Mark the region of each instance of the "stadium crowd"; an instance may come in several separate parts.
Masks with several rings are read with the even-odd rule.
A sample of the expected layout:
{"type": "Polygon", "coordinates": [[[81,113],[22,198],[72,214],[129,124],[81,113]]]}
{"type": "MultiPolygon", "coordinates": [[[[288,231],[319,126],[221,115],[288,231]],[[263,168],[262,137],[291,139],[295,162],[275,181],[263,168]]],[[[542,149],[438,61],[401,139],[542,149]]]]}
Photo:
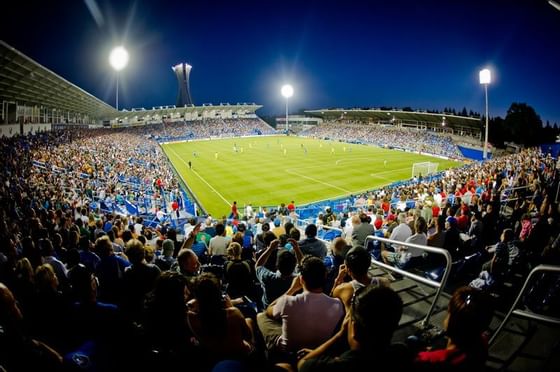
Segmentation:
{"type": "Polygon", "coordinates": [[[146,133],[154,137],[171,139],[175,138],[190,139],[197,139],[215,137],[235,137],[277,133],[274,129],[260,119],[257,118],[253,119],[207,119],[196,121],[184,121],[166,122],[157,128],[150,128],[146,133]]]}
{"type": "Polygon", "coordinates": [[[330,209],[302,232],[293,225],[294,202],[264,214],[221,220],[190,221],[183,238],[166,224],[154,229],[143,226],[142,220],[111,214],[100,214],[87,208],[93,193],[109,195],[129,192],[119,177],[136,178],[143,182],[175,187],[170,171],[155,143],[146,140],[149,133],[128,129],[109,132],[105,130],[53,132],[1,140],[2,170],[0,177],[0,328],[0,364],[6,371],[53,370],[166,370],[184,368],[191,370],[340,370],[370,365],[381,370],[422,370],[432,368],[470,370],[482,370],[487,357],[486,333],[492,316],[487,284],[461,287],[451,296],[446,324],[448,343],[442,350],[392,344],[404,304],[387,279],[369,276],[371,253],[405,269],[423,259],[437,266],[441,263],[398,247],[371,247],[365,244],[365,236],[381,233],[393,239],[427,243],[448,249],[456,259],[479,253],[477,269],[486,271],[496,283],[508,280],[508,274],[519,267],[515,256],[528,265],[558,260],[558,209],[549,196],[555,177],[555,162],[533,150],[447,172],[440,178],[373,191],[356,197],[353,210],[338,215],[330,209]],[[318,225],[339,226],[344,233],[328,246],[318,236],[318,225]],[[514,203],[509,217],[499,213],[503,197],[514,203]],[[485,249],[495,243],[494,254],[485,249]],[[69,186],[81,192],[65,192],[69,186]]]}
{"type": "Polygon", "coordinates": [[[462,157],[460,152],[449,136],[438,133],[418,129],[383,125],[362,124],[354,123],[328,122],[309,129],[301,134],[306,136],[351,142],[356,142],[372,144],[382,147],[389,147],[444,156],[451,158],[458,158],[462,157]]]}

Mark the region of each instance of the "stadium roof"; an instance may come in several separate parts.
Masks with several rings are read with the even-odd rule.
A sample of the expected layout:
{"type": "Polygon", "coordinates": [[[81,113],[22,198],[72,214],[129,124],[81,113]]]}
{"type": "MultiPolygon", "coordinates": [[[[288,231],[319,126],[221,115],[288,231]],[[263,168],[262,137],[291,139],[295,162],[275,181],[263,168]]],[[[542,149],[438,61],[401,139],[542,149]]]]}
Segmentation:
{"type": "Polygon", "coordinates": [[[308,114],[321,117],[326,120],[338,120],[338,119],[367,121],[368,120],[386,122],[394,119],[403,123],[414,124],[440,125],[445,121],[446,127],[450,127],[456,129],[466,129],[470,131],[481,131],[481,118],[466,117],[446,114],[441,114],[413,111],[390,110],[370,109],[323,109],[321,110],[312,110],[304,111],[308,114]]]}
{"type": "Polygon", "coordinates": [[[100,118],[116,114],[116,109],[53,72],[4,42],[0,40],[0,101],[14,102],[19,104],[34,105],[83,114],[96,118],[100,118]]]}
{"type": "Polygon", "coordinates": [[[121,119],[133,117],[151,117],[157,115],[178,115],[193,114],[214,113],[215,115],[220,112],[225,112],[230,111],[233,113],[253,113],[263,106],[252,103],[241,103],[235,104],[223,103],[218,105],[204,104],[201,106],[196,106],[192,105],[183,107],[169,106],[164,106],[152,107],[151,109],[139,108],[134,108],[130,110],[124,109],[112,115],[111,118],[116,119],[121,119]]]}

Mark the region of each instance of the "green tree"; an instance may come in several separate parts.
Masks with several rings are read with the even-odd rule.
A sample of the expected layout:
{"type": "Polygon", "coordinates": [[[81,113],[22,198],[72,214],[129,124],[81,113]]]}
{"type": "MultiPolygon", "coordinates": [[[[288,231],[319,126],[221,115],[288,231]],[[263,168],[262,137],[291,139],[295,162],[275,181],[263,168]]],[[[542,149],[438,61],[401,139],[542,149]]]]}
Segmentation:
{"type": "Polygon", "coordinates": [[[512,103],[504,120],[504,129],[509,133],[505,136],[511,138],[512,142],[529,146],[535,145],[541,143],[546,143],[549,139],[542,138],[543,130],[542,121],[539,115],[535,112],[534,108],[524,103],[512,103]]]}

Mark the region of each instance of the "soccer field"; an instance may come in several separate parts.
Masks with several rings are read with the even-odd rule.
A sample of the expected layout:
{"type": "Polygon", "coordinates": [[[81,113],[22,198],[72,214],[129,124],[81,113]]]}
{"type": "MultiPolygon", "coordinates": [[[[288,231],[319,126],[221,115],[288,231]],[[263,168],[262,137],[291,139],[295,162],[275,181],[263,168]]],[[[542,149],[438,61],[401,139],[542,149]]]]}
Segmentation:
{"type": "Polygon", "coordinates": [[[297,137],[269,136],[260,137],[207,140],[163,144],[162,148],[179,174],[188,185],[207,212],[216,217],[229,214],[231,203],[236,200],[240,211],[248,202],[255,206],[276,206],[283,202],[287,204],[293,199],[297,205],[353,194],[410,178],[413,163],[430,161],[439,163],[438,170],[459,166],[463,163],[377,147],[297,137]],[[189,170],[189,160],[193,166],[189,170]]]}

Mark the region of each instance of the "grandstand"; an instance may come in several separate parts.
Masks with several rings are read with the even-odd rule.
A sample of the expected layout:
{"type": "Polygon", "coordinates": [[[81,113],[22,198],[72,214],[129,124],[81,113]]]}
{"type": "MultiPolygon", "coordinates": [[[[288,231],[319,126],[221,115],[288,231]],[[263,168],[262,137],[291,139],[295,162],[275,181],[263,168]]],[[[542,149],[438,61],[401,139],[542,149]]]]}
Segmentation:
{"type": "MultiPolygon", "coordinates": [[[[160,107],[118,111],[0,41],[1,158],[0,191],[0,370],[172,370],[187,367],[191,370],[210,371],[216,364],[245,371],[273,370],[276,363],[304,364],[311,354],[298,353],[300,348],[314,349],[334,335],[329,342],[343,341],[341,347],[348,351],[342,313],[351,312],[351,329],[358,329],[354,342],[371,355],[364,359],[374,368],[386,365],[422,369],[421,361],[440,354],[425,354],[427,346],[444,349],[450,345],[443,334],[444,323],[452,346],[447,352],[459,356],[455,370],[558,370],[558,326],[560,322],[560,213],[557,202],[559,178],[557,160],[531,148],[512,155],[447,167],[462,158],[452,137],[428,120],[438,115],[370,110],[330,110],[323,123],[307,129],[300,137],[282,137],[255,114],[259,104],[160,107]],[[304,205],[290,191],[261,210],[247,199],[226,198],[229,215],[209,217],[191,189],[200,158],[209,161],[199,172],[208,173],[249,195],[253,192],[246,184],[236,185],[237,173],[245,174],[242,143],[249,156],[262,160],[249,183],[266,195],[285,188],[287,176],[274,174],[281,170],[288,152],[301,152],[291,161],[303,164],[307,152],[318,151],[335,169],[333,153],[361,153],[374,169],[385,167],[385,155],[412,159],[401,176],[378,183],[368,182],[373,172],[346,166],[322,182],[322,188],[336,186],[343,196],[304,205]],[[313,308],[304,306],[287,316],[292,297],[304,286],[300,297],[322,305],[313,308]],[[182,171],[170,154],[176,145],[188,148],[182,171]],[[346,178],[363,178],[368,187],[350,190],[346,178]],[[402,355],[388,345],[390,340],[409,345],[402,355]],[[199,148],[199,143],[224,148],[223,152],[199,148]],[[263,178],[276,178],[277,184],[264,186],[263,178]],[[402,316],[395,300],[394,293],[402,300],[402,316]],[[376,313],[392,303],[391,313],[376,313]],[[431,153],[430,161],[414,159],[431,153]],[[211,168],[216,160],[224,163],[221,168],[211,168]],[[301,317],[306,318],[305,324],[294,327],[301,317]],[[289,322],[282,332],[281,318],[289,322]],[[392,290],[374,289],[387,284],[392,290]],[[386,299],[368,302],[377,295],[386,299]]],[[[477,135],[475,119],[446,117],[446,126],[456,133],[477,135]]],[[[303,171],[289,175],[296,189],[315,176],[303,171]]],[[[318,189],[311,189],[308,200],[317,200],[318,189]]],[[[220,197],[209,183],[211,197],[220,197]]]]}
{"type": "Polygon", "coordinates": [[[433,131],[480,138],[481,128],[480,118],[468,117],[446,114],[440,114],[418,111],[387,110],[377,109],[321,109],[317,110],[310,110],[304,111],[309,115],[321,117],[324,121],[348,121],[397,125],[405,127],[411,127],[433,131]]]}

